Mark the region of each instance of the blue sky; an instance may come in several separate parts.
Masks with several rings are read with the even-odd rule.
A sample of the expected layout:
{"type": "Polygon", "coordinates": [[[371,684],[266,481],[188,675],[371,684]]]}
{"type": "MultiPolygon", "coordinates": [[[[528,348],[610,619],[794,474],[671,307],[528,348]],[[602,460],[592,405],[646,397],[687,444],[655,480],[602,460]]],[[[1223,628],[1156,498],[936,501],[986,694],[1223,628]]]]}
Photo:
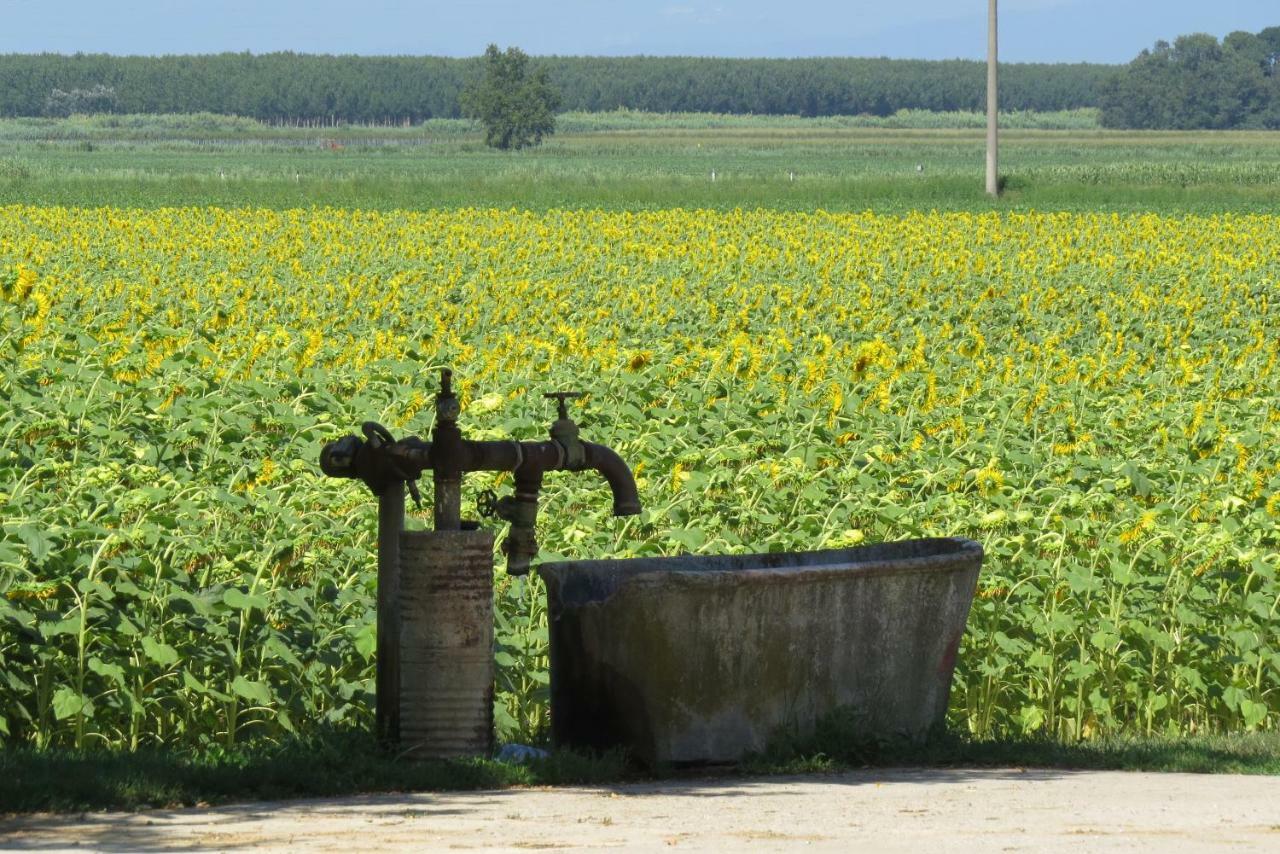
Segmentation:
{"type": "MultiPolygon", "coordinates": [[[[96,52],[140,54],[289,50],[326,53],[476,55],[490,42],[518,46],[533,54],[777,56],[781,57],[834,55],[927,58],[984,57],[986,0],[793,0],[568,0],[564,2],[525,0],[225,0],[0,0],[0,52],[96,52]]],[[[1072,61],[1125,62],[1156,40],[1190,32],[1225,33],[1280,25],[1280,0],[1001,0],[1001,59],[1009,61],[1072,61]]]]}

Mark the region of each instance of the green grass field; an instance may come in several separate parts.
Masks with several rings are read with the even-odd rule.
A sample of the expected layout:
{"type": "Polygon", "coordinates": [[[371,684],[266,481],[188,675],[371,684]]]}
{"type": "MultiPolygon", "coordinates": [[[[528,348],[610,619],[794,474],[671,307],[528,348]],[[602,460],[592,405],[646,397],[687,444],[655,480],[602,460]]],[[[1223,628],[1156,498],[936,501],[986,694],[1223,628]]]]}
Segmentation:
{"type": "Polygon", "coordinates": [[[0,203],[157,207],[190,205],[410,209],[469,206],[546,208],[750,208],[902,211],[911,210],[1057,209],[1178,212],[1267,211],[1280,202],[1280,134],[1264,132],[1114,132],[1090,128],[1090,115],[1063,114],[1055,121],[1009,117],[1014,127],[1055,127],[1072,129],[1009,129],[1002,136],[1001,167],[1006,193],[994,203],[983,194],[984,139],[971,114],[905,116],[894,126],[869,127],[859,120],[623,114],[563,116],[560,132],[534,151],[500,152],[485,149],[478,131],[468,122],[442,120],[411,128],[282,128],[214,117],[185,117],[180,120],[0,120],[0,203]]]}

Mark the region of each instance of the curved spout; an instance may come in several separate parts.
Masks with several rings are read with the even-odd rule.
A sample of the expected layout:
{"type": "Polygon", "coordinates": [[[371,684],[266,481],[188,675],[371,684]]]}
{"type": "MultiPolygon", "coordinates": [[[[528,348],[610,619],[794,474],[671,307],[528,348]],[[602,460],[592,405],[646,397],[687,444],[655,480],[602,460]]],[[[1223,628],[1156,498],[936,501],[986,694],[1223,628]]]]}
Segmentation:
{"type": "Polygon", "coordinates": [[[606,479],[613,494],[613,515],[618,516],[637,515],[642,509],[633,475],[625,463],[616,452],[606,446],[590,442],[582,442],[585,452],[586,466],[595,469],[606,479]]]}

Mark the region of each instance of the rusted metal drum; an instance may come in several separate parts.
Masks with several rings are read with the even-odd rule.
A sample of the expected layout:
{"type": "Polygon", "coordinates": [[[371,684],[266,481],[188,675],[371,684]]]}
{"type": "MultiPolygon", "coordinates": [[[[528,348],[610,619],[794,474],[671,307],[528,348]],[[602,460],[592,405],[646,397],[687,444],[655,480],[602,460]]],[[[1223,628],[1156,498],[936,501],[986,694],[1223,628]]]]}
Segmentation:
{"type": "Polygon", "coordinates": [[[803,735],[829,714],[848,715],[868,739],[922,736],[943,721],[956,659],[983,558],[982,546],[970,540],[950,538],[905,541],[838,550],[722,556],[686,556],[545,564],[538,569],[547,586],[550,632],[552,729],[556,744],[593,749],[624,747],[642,761],[684,763],[734,761],[763,748],[782,731],[803,735]]]}
{"type": "Polygon", "coordinates": [[[399,731],[401,747],[407,757],[425,759],[487,754],[493,749],[493,693],[494,687],[493,532],[483,530],[407,531],[400,533],[400,578],[399,639],[400,670],[399,731]]]}

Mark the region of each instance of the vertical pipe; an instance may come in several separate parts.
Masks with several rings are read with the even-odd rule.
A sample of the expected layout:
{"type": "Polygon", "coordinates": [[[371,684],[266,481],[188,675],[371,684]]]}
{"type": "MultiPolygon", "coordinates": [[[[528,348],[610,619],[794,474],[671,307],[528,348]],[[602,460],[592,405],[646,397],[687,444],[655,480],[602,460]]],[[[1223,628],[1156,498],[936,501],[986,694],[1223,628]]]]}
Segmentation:
{"type": "Polygon", "coordinates": [[[435,474],[433,478],[434,527],[436,531],[457,530],[461,528],[460,514],[461,476],[454,474],[435,474]]]}
{"type": "Polygon", "coordinates": [[[462,476],[462,459],[464,443],[456,423],[460,408],[460,404],[452,389],[452,370],[443,367],[440,373],[440,388],[435,401],[436,419],[433,434],[433,444],[437,452],[433,467],[433,518],[435,531],[460,530],[460,500],[462,476]]]}
{"type": "Polygon", "coordinates": [[[993,197],[999,195],[998,169],[998,109],[997,86],[997,0],[988,0],[988,52],[987,75],[987,137],[986,160],[986,193],[993,197]]]}
{"type": "Polygon", "coordinates": [[[393,744],[399,741],[400,691],[400,618],[400,536],[403,529],[405,508],[404,483],[396,479],[379,494],[376,649],[376,676],[375,727],[379,743],[393,744]]]}

